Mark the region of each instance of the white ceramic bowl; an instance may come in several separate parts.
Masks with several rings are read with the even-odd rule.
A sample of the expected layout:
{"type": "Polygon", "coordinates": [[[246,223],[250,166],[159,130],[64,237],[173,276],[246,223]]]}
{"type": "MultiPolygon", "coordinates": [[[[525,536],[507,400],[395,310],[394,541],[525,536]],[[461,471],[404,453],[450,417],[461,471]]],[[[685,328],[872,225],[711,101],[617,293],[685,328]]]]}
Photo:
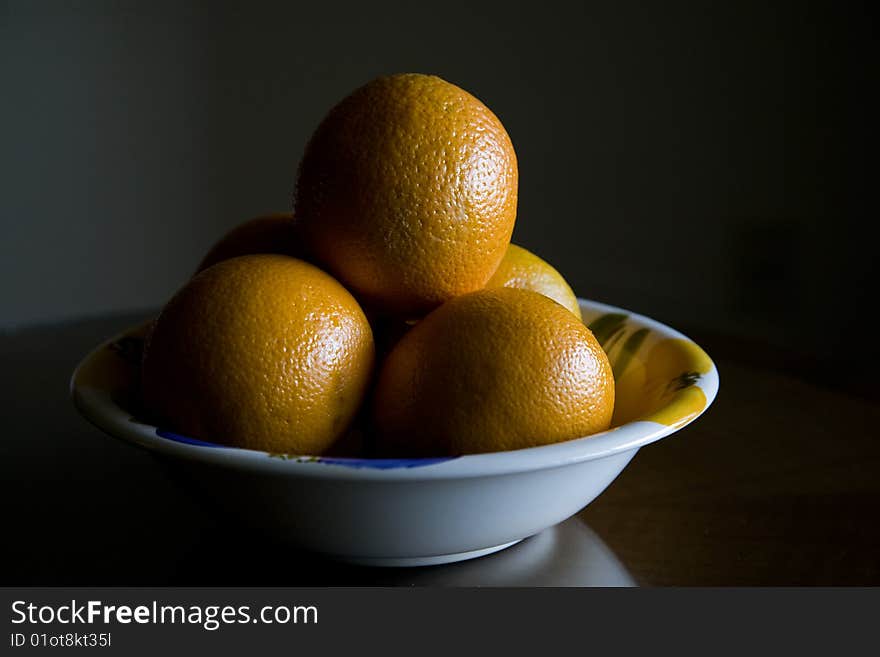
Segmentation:
{"type": "Polygon", "coordinates": [[[220,446],[179,436],[136,419],[139,346],[144,327],[133,328],[99,346],[83,360],[72,376],[71,393],[79,412],[108,434],[149,450],[176,475],[190,493],[218,505],[251,524],[297,546],[347,561],[372,565],[407,566],[445,563],[492,553],[567,519],[590,503],[614,480],[641,447],[676,432],[699,416],[713,400],[718,390],[718,372],[704,352],[685,336],[649,318],[595,302],[580,300],[584,320],[604,345],[615,368],[619,402],[628,415],[641,417],[599,434],[552,445],[511,451],[433,459],[385,460],[284,455],[220,446]],[[637,408],[646,399],[650,407],[637,408]]]}

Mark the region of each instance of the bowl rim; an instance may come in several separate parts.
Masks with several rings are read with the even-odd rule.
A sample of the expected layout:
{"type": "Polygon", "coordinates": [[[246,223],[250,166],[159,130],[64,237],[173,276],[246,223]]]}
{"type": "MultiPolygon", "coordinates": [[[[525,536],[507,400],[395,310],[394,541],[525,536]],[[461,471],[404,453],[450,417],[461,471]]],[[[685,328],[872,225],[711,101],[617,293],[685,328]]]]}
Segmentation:
{"type": "MultiPolygon", "coordinates": [[[[145,324],[129,328],[106,340],[87,354],[76,367],[70,381],[71,396],[78,411],[95,426],[111,436],[166,457],[264,473],[335,479],[392,481],[399,480],[427,480],[493,476],[556,468],[633,451],[679,431],[705,413],[717,395],[719,384],[717,367],[710,357],[711,368],[695,384],[705,394],[706,402],[701,410],[681,423],[665,425],[645,420],[633,421],[596,434],[553,444],[498,452],[471,454],[440,458],[374,459],[276,455],[262,451],[216,445],[181,437],[136,419],[116,402],[108,390],[83,383],[79,380],[83,369],[95,360],[102,351],[145,324]]],[[[578,298],[580,310],[604,314],[616,313],[625,314],[628,324],[653,331],[662,338],[682,339],[699,346],[684,334],[652,318],[601,302],[578,298]]]]}

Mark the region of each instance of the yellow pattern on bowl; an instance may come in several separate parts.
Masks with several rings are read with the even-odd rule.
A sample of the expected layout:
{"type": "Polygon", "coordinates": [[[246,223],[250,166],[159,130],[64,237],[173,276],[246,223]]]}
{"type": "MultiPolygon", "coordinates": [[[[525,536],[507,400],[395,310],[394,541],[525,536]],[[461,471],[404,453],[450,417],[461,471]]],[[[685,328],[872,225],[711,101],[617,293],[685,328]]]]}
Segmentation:
{"type": "Polygon", "coordinates": [[[712,361],[700,347],[688,339],[663,337],[647,328],[629,325],[628,315],[621,313],[605,313],[585,320],[605,350],[611,363],[615,380],[615,409],[612,421],[612,428],[638,420],[652,421],[668,426],[681,426],[698,415],[706,407],[706,396],[696,383],[712,369],[712,361]]]}

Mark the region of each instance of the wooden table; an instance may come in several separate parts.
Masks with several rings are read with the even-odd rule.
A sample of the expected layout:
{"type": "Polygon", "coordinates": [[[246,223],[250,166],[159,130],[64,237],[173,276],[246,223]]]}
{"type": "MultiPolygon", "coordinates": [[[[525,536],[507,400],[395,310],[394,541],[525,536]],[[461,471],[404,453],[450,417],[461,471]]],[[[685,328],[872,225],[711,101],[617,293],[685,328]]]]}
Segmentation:
{"type": "Polygon", "coordinates": [[[880,408],[875,401],[857,399],[766,368],[737,363],[738,350],[712,349],[711,341],[703,341],[719,366],[721,386],[717,401],[702,418],[682,432],[643,450],[601,498],[581,515],[599,533],[642,583],[659,585],[880,585],[880,408]]]}
{"type": "Polygon", "coordinates": [[[717,361],[722,387],[714,406],[692,426],[642,450],[604,494],[571,520],[501,553],[463,564],[419,569],[364,569],[333,564],[243,531],[229,520],[205,512],[167,480],[149,455],[102,434],[78,415],[68,397],[69,376],[82,355],[103,339],[144,316],[109,317],[0,333],[4,432],[0,447],[4,531],[2,585],[317,585],[364,584],[431,585],[880,585],[880,406],[869,390],[859,390],[860,396],[809,381],[809,371],[793,362],[761,357],[761,348],[724,337],[693,335],[717,361]]]}

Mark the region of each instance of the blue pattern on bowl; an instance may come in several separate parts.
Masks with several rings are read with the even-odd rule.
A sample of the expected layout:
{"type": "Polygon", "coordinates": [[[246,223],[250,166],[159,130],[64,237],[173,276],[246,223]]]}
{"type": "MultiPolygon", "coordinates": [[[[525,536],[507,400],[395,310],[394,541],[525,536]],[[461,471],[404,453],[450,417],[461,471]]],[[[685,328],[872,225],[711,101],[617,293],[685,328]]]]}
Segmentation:
{"type": "MultiPolygon", "coordinates": [[[[447,457],[399,459],[376,459],[333,457],[292,456],[284,454],[277,454],[267,453],[267,456],[306,463],[310,462],[356,468],[369,468],[383,470],[399,468],[411,468],[428,466],[452,460],[459,457],[455,456],[447,457]]],[[[181,435],[164,429],[156,429],[156,434],[163,438],[190,445],[217,448],[229,448],[227,446],[200,440],[181,435]]]]}
{"type": "Polygon", "coordinates": [[[156,434],[161,437],[185,444],[217,448],[223,448],[225,446],[188,437],[165,430],[161,429],[156,429],[156,434]]]}
{"type": "Polygon", "coordinates": [[[320,463],[357,468],[370,468],[384,470],[398,468],[411,468],[427,466],[452,460],[459,457],[453,456],[449,457],[423,458],[399,459],[369,459],[347,458],[319,457],[315,460],[320,463]]]}

